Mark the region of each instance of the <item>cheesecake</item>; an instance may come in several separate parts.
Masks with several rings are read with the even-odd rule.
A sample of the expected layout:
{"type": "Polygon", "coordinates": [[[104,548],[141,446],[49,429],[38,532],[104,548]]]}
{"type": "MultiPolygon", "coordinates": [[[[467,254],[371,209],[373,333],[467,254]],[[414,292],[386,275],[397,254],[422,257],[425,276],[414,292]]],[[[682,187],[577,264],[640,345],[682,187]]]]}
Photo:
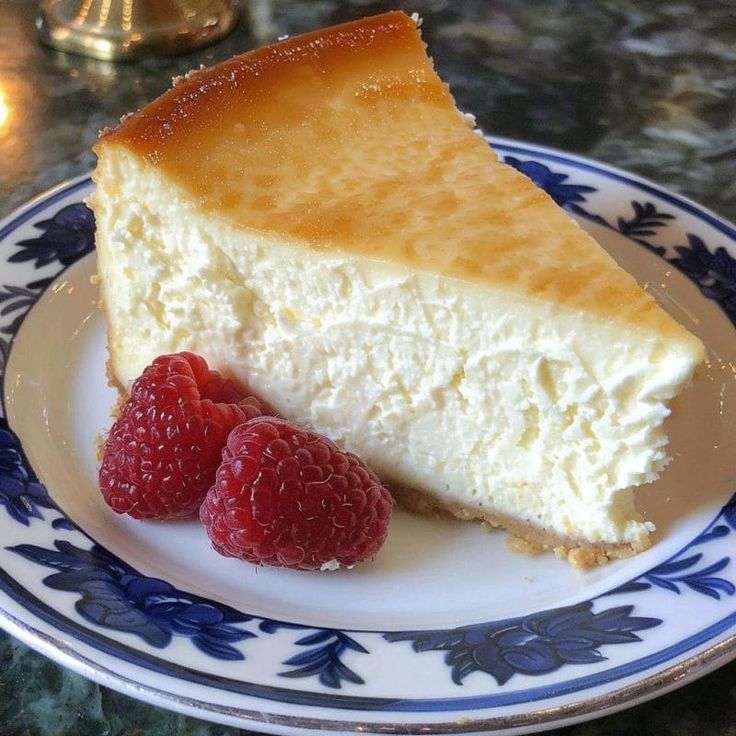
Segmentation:
{"type": "Polygon", "coordinates": [[[97,222],[97,267],[108,331],[109,377],[122,393],[156,355],[190,349],[256,393],[286,418],[314,428],[367,461],[407,509],[481,520],[504,528],[528,547],[551,549],[581,567],[631,555],[648,547],[652,524],[636,513],[633,488],[656,479],[668,461],[664,425],[669,403],[688,383],[705,354],[701,342],[673,319],[541,189],[497,157],[434,71],[414,19],[398,11],[283,40],[178,78],[165,94],[103,133],[96,145],[95,190],[89,201],[97,222]]]}

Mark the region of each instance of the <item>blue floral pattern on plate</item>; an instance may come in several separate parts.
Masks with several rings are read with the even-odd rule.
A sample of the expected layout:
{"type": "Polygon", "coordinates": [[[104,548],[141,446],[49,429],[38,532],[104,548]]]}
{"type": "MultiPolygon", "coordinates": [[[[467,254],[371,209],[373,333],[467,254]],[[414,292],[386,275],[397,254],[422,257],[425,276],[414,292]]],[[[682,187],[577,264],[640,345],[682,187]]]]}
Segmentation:
{"type": "Polygon", "coordinates": [[[688,233],[688,245],[676,246],[677,256],[669,261],[697,284],[704,296],[717,302],[736,327],[736,261],[723,246],[711,252],[701,238],[694,234],[688,233]]]}
{"type": "Polygon", "coordinates": [[[142,575],[107,550],[94,543],[90,549],[81,548],[65,540],[56,540],[54,550],[27,544],[17,545],[9,549],[38,564],[58,570],[43,580],[52,589],[82,594],[75,607],[86,620],[104,627],[135,634],[154,647],[163,648],[169,645],[173,635],[186,636],[203,652],[218,659],[231,660],[243,659],[243,653],[232,645],[255,635],[231,625],[252,619],[226,606],[178,590],[166,581],[142,575]]]}
{"type": "Polygon", "coordinates": [[[14,263],[33,261],[37,268],[56,261],[63,266],[68,266],[94,250],[95,238],[95,225],[93,212],[83,202],[66,205],[59,210],[50,218],[33,223],[35,227],[43,232],[36,237],[21,240],[14,243],[20,250],[9,257],[9,262],[14,263]]]}
{"type": "Polygon", "coordinates": [[[38,480],[26,462],[18,439],[10,432],[4,419],[0,419],[0,503],[13,520],[28,526],[32,518],[44,519],[40,508],[56,508],[49,497],[46,489],[38,480]]]}
{"type": "Polygon", "coordinates": [[[642,641],[635,632],[658,626],[662,621],[656,618],[632,616],[633,606],[616,607],[593,613],[591,601],[585,601],[577,605],[540,612],[510,620],[440,631],[403,632],[385,635],[389,641],[410,640],[415,651],[446,651],[445,663],[451,668],[453,682],[460,685],[465,677],[479,670],[493,676],[499,685],[504,685],[515,674],[538,675],[551,673],[569,664],[584,664],[600,662],[604,657],[600,650],[603,645],[623,644],[642,641]]]}
{"type": "MultiPolygon", "coordinates": [[[[92,211],[82,201],[61,207],[52,217],[34,223],[35,227],[43,231],[39,236],[16,241],[13,245],[19,249],[7,258],[9,263],[21,263],[32,261],[36,269],[52,264],[59,264],[58,272],[94,250],[95,223],[92,211]]],[[[22,285],[8,284],[0,286],[0,309],[3,316],[14,313],[15,319],[0,328],[0,374],[4,373],[12,337],[18,330],[25,315],[56,275],[34,279],[22,285]]]]}
{"type": "MultiPolygon", "coordinates": [[[[306,649],[285,660],[283,664],[293,668],[278,673],[281,677],[296,678],[317,676],[320,683],[331,688],[340,688],[344,680],[361,686],[366,681],[342,662],[341,655],[348,650],[360,653],[369,654],[368,650],[352,637],[342,631],[321,629],[302,637],[294,642],[295,646],[306,649]]],[[[303,628],[272,621],[263,621],[259,628],[270,633],[284,627],[293,628],[303,628]]]]}
{"type": "MultiPolygon", "coordinates": [[[[736,594],[730,551],[724,555],[723,543],[736,529],[736,503],[732,498],[711,523],[680,551],[629,581],[602,594],[568,605],[504,620],[441,629],[377,632],[322,628],[254,616],[224,604],[179,589],[165,580],[144,575],[91,539],[57,507],[27,461],[18,439],[4,421],[0,427],[0,502],[10,520],[17,525],[48,524],[55,533],[52,546],[22,542],[6,545],[5,550],[40,568],[53,569],[42,580],[44,587],[74,596],[74,607],[81,620],[101,629],[132,635],[158,651],[167,650],[180,640],[188,640],[201,654],[216,661],[244,661],[252,641],[294,633],[268,676],[286,681],[310,681],[315,689],[296,692],[295,701],[350,709],[352,700],[325,700],[321,694],[347,686],[354,692],[373,685],[370,661],[383,642],[394,647],[407,644],[418,658],[442,653],[448,680],[456,689],[474,677],[486,677],[501,693],[520,677],[544,678],[559,671],[595,668],[619,650],[635,650],[668,619],[638,613],[639,602],[656,590],[676,597],[697,596],[722,606],[736,594]]],[[[508,149],[505,161],[529,176],[557,202],[572,213],[618,233],[673,265],[695,283],[704,297],[715,302],[736,326],[736,260],[725,247],[709,248],[705,239],[695,232],[686,232],[686,243],[665,247],[658,238],[677,222],[677,209],[643,197],[629,200],[629,210],[605,217],[596,212],[597,187],[574,180],[577,162],[531,148],[500,144],[498,150],[508,149]]],[[[12,338],[28,311],[57,274],[93,249],[94,225],[92,213],[82,203],[72,201],[50,213],[51,201],[38,209],[43,216],[32,223],[39,235],[10,241],[13,251],[7,258],[9,264],[31,264],[38,274],[22,283],[14,281],[0,285],[0,355],[4,372],[12,338]]],[[[425,710],[421,701],[361,700],[356,694],[356,706],[425,710]]],[[[495,694],[462,700],[466,708],[485,707],[514,701],[495,694]]],[[[285,689],[259,689],[262,697],[290,702],[285,689]]],[[[643,663],[621,669],[628,674],[646,669],[649,655],[638,660],[633,652],[628,659],[643,663]]],[[[528,702],[548,697],[549,689],[527,691],[528,702]]],[[[731,610],[712,631],[718,633],[729,625],[731,610]]],[[[98,640],[99,648],[115,653],[115,647],[98,640]]],[[[206,682],[228,683],[227,678],[199,678],[206,682]]],[[[580,678],[580,689],[600,682],[580,678]]],[[[0,242],[12,235],[13,227],[0,232],[0,242]]],[[[0,585],[9,595],[14,589],[7,580],[0,585]]]]}

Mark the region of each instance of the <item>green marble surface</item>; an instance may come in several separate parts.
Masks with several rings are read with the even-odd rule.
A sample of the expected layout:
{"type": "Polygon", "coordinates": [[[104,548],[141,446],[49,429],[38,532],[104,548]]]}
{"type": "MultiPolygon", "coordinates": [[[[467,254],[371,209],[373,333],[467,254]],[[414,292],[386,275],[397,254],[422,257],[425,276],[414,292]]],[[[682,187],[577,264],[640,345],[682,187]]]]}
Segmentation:
{"type": "MultiPolygon", "coordinates": [[[[0,126],[0,217],[59,181],[89,171],[94,164],[90,148],[99,130],[166,89],[172,77],[202,63],[206,65],[279,36],[398,7],[424,16],[423,31],[439,71],[451,87],[461,108],[475,113],[480,126],[489,132],[582,153],[648,177],[707,206],[730,219],[736,219],[736,5],[731,1],[546,0],[417,0],[411,4],[369,0],[257,0],[241,5],[242,19],[235,32],[221,43],[188,56],[114,65],[40,48],[34,23],[36,3],[25,0],[0,0],[0,96],[9,113],[0,126]]],[[[176,715],[106,690],[56,665],[5,634],[0,634],[0,734],[22,735],[105,734],[219,735],[245,733],[176,715]]],[[[619,734],[736,734],[736,662],[680,690],[632,709],[558,731],[571,736],[619,734]]]]}

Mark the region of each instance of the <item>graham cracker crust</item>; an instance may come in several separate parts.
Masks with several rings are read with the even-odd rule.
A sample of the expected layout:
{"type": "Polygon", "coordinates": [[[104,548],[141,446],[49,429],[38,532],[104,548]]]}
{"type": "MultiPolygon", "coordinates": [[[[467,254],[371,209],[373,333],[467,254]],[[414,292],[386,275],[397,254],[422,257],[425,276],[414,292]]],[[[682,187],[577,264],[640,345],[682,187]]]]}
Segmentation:
{"type": "Polygon", "coordinates": [[[459,503],[447,503],[427,493],[409,488],[391,485],[390,489],[399,506],[411,512],[440,517],[450,516],[464,520],[475,520],[508,531],[507,546],[514,551],[534,555],[546,551],[551,551],[558,557],[566,560],[574,567],[583,569],[602,565],[614,560],[631,557],[650,547],[649,538],[643,538],[641,544],[627,543],[594,543],[582,542],[573,538],[556,535],[498,512],[485,510],[459,503]]]}

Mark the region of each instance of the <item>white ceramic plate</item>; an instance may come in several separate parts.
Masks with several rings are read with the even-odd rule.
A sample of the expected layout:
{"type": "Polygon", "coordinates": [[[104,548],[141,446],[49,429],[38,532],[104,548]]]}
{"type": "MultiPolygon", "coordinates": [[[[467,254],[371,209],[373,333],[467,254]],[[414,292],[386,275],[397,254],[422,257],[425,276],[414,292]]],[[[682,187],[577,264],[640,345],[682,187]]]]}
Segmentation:
{"type": "Polygon", "coordinates": [[[732,499],[736,470],[736,230],[703,208],[631,175],[589,161],[534,146],[495,140],[499,154],[543,186],[709,347],[710,363],[678,403],[670,430],[674,462],[659,482],[641,491],[639,505],[658,528],[652,549],[635,558],[582,573],[549,555],[531,558],[508,552],[501,534],[488,534],[475,525],[396,514],[387,545],[374,563],[329,575],[260,568],[216,556],[198,522],[142,523],[110,513],[97,493],[95,445],[114,399],[105,382],[104,329],[94,290],[93,219],[81,200],[92,189],[88,177],[65,183],[0,222],[0,354],[3,371],[4,416],[0,437],[0,620],[6,630],[66,666],[125,693],[186,714],[267,732],[459,733],[538,730],[602,714],[653,696],[701,675],[733,657],[736,628],[736,502],[732,499]]]}

